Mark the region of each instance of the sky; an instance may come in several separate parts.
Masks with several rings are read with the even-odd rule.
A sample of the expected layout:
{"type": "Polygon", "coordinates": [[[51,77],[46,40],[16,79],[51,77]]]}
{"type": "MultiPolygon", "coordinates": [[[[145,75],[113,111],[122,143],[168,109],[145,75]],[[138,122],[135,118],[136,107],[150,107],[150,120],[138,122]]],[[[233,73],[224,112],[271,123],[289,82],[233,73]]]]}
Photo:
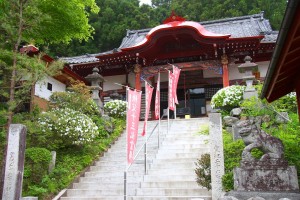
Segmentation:
{"type": "Polygon", "coordinates": [[[151,5],[151,0],[140,0],[140,5],[142,5],[142,3],[146,4],[151,5]]]}

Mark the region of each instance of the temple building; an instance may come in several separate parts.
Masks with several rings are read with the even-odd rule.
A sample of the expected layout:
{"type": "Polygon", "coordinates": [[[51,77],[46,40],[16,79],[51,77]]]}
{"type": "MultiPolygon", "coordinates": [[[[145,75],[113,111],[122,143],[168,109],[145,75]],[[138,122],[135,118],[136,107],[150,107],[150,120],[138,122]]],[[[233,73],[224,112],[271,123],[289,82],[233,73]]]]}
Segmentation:
{"type": "Polygon", "coordinates": [[[125,99],[125,88],[120,85],[125,85],[139,89],[143,89],[144,80],[149,81],[154,87],[156,84],[158,71],[161,73],[161,108],[167,108],[167,97],[168,75],[167,70],[172,69],[172,65],[179,67],[181,72],[177,90],[179,103],[178,108],[188,108],[192,117],[206,115],[210,110],[210,102],[211,98],[220,88],[235,84],[239,84],[243,83],[242,76],[239,72],[237,66],[244,62],[245,56],[250,56],[255,63],[258,64],[258,71],[254,72],[257,79],[263,80],[266,75],[267,70],[275,45],[278,33],[272,30],[269,20],[265,19],[262,13],[251,15],[217,20],[200,22],[188,21],[172,12],[171,16],[164,21],[161,25],[149,29],[135,30],[128,30],[119,47],[109,51],[96,54],[89,54],[73,57],[65,57],[60,59],[66,62],[66,68],[77,74],[83,78],[92,73],[93,68],[98,68],[100,73],[104,79],[102,86],[101,99],[105,102],[110,100],[111,96],[117,93],[125,99]]]}

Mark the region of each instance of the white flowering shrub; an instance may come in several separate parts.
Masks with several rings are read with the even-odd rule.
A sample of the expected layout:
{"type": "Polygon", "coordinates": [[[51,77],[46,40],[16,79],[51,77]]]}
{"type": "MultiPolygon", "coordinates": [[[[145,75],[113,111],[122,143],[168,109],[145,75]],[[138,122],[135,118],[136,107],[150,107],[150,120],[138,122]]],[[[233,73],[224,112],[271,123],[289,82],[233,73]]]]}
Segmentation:
{"type": "Polygon", "coordinates": [[[108,116],[115,118],[125,118],[126,116],[126,112],[127,102],[120,100],[112,100],[114,101],[107,102],[104,106],[104,110],[108,116]]]}
{"type": "MultiPolygon", "coordinates": [[[[75,144],[83,144],[92,142],[98,134],[98,128],[92,120],[86,115],[80,112],[73,110],[69,108],[59,108],[46,112],[42,113],[40,118],[39,118],[38,122],[42,129],[42,132],[48,133],[50,132],[54,133],[56,137],[60,137],[61,141],[64,145],[75,144]]],[[[59,138],[54,138],[57,140],[59,138]]]]}
{"type": "Polygon", "coordinates": [[[243,99],[243,93],[245,89],[245,86],[233,85],[232,86],[226,87],[219,90],[212,98],[211,103],[211,107],[213,108],[232,107],[238,107],[243,99]]]}

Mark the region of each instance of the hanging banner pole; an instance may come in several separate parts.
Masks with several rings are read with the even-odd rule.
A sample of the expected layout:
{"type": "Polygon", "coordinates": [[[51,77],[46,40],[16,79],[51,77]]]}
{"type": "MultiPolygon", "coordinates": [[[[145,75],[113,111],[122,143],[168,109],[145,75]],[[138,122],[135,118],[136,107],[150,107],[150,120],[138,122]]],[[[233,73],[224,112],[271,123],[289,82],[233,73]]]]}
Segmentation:
{"type": "Polygon", "coordinates": [[[158,105],[159,120],[158,135],[158,150],[160,147],[160,128],[161,124],[160,109],[160,72],[159,70],[158,79],[157,85],[158,95],[159,95],[158,97],[158,101],[159,107],[158,105]]]}
{"type": "MultiPolygon", "coordinates": [[[[170,107],[170,99],[169,101],[170,96],[169,98],[170,93],[169,90],[171,89],[168,89],[168,107],[167,112],[168,110],[167,117],[167,121],[168,119],[167,126],[167,134],[169,134],[169,127],[170,115],[169,117],[170,113],[169,115],[170,107]]],[[[169,79],[169,88],[170,86],[170,71],[168,71],[169,79]]]]}
{"type": "Polygon", "coordinates": [[[144,154],[144,164],[145,176],[147,173],[147,120],[148,116],[147,116],[148,100],[148,94],[147,87],[147,83],[145,80],[145,125],[144,127],[145,131],[144,129],[145,139],[144,154]]]}
{"type": "Polygon", "coordinates": [[[129,88],[127,86],[126,89],[126,100],[127,104],[126,109],[126,133],[125,131],[126,137],[125,136],[126,140],[126,146],[125,144],[126,150],[125,162],[124,179],[124,200],[127,200],[127,178],[128,162],[127,158],[128,152],[128,142],[127,144],[128,138],[128,123],[127,125],[128,121],[128,92],[129,88]]]}

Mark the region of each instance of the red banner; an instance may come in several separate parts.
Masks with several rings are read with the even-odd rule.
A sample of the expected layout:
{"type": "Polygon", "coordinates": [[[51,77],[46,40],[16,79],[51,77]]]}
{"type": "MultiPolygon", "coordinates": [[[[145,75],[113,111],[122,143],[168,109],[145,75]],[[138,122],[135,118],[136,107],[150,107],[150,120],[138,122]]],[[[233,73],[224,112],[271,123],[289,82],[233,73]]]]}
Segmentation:
{"type": "Polygon", "coordinates": [[[177,67],[173,65],[174,82],[174,89],[175,93],[174,97],[176,105],[177,104],[180,104],[178,103],[177,94],[177,87],[179,79],[180,73],[181,70],[177,67]]]}
{"type": "Polygon", "coordinates": [[[158,120],[160,116],[160,73],[158,74],[157,85],[156,89],[155,104],[155,119],[158,120]]]}
{"type": "Polygon", "coordinates": [[[127,161],[130,165],[133,162],[135,146],[136,145],[138,130],[138,125],[140,116],[141,98],[141,92],[137,92],[136,90],[132,90],[128,89],[128,98],[127,117],[127,161]]]}
{"type": "Polygon", "coordinates": [[[173,95],[177,92],[174,91],[174,85],[175,77],[173,73],[169,71],[169,80],[168,95],[168,103],[169,109],[174,111],[175,105],[174,98],[175,96],[173,95]]]}
{"type": "Polygon", "coordinates": [[[153,90],[153,89],[146,81],[145,86],[145,90],[146,100],[145,98],[146,103],[145,114],[144,124],[143,131],[141,135],[144,136],[146,133],[146,123],[148,119],[151,103],[152,96],[153,90]]]}

